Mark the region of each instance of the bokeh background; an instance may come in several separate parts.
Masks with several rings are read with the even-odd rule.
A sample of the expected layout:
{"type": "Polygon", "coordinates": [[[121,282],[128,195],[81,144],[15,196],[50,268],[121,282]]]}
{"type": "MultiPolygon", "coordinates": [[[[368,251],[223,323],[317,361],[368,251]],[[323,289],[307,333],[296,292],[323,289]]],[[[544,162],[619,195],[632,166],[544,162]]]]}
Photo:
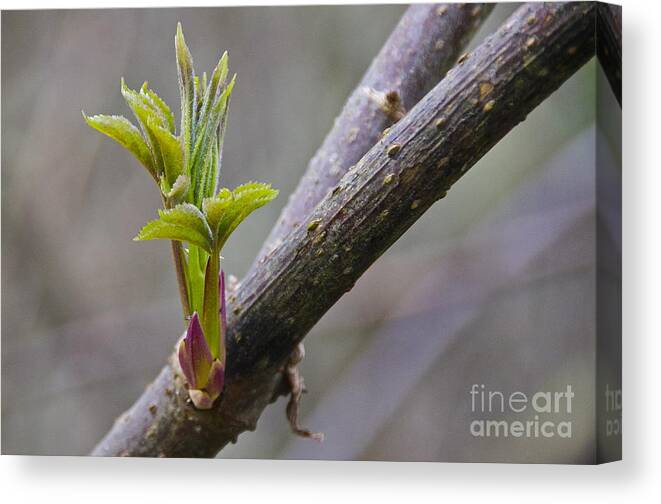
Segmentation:
{"type": "MultiPolygon", "coordinates": [[[[212,68],[223,49],[229,50],[231,69],[238,73],[224,155],[223,183],[231,187],[248,180],[264,180],[281,189],[281,197],[238,229],[224,250],[226,272],[242,277],[343,103],[402,14],[406,6],[365,6],[2,12],[2,452],[34,454],[86,454],[159,370],[180,333],[179,306],[168,246],[161,242],[135,243],[130,240],[155,211],[160,201],[151,180],[127,152],[86,126],[79,112],[129,114],[118,89],[121,75],[135,88],[145,80],[177,111],[178,95],[173,43],[176,22],[181,19],[198,71],[212,68]]],[[[590,461],[594,454],[594,229],[595,61],[590,62],[504,139],[376,263],[306,337],[307,358],[302,367],[309,393],[303,398],[303,425],[327,433],[325,444],[295,438],[289,432],[282,399],[267,409],[254,433],[243,434],[221,457],[309,458],[423,460],[590,461]],[[573,412],[574,436],[570,441],[473,440],[469,435],[470,387],[475,382],[503,391],[563,390],[570,383],[583,404],[573,412]]],[[[494,31],[518,5],[499,3],[472,45],[494,31]]]]}

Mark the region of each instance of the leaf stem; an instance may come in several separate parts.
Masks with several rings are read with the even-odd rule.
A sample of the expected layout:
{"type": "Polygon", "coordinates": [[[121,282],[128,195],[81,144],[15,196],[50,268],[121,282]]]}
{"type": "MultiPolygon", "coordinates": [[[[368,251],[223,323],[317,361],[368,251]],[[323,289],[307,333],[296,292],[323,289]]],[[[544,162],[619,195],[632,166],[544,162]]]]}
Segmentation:
{"type": "Polygon", "coordinates": [[[187,322],[190,318],[191,313],[188,295],[188,291],[183,264],[183,252],[181,243],[177,241],[171,240],[171,247],[175,269],[183,315],[185,321],[187,322]]]}
{"type": "Polygon", "coordinates": [[[220,355],[222,350],[220,342],[220,301],[219,290],[220,252],[217,246],[209,256],[205,273],[203,306],[202,320],[204,333],[214,358],[220,358],[224,359],[224,355],[220,355]]]}
{"type": "MultiPolygon", "coordinates": [[[[182,245],[180,241],[171,240],[171,249],[175,270],[183,316],[185,327],[188,324],[191,314],[186,275],[183,262],[184,261],[182,245]]],[[[166,209],[172,208],[172,204],[169,198],[168,198],[161,194],[163,206],[166,209]]]]}

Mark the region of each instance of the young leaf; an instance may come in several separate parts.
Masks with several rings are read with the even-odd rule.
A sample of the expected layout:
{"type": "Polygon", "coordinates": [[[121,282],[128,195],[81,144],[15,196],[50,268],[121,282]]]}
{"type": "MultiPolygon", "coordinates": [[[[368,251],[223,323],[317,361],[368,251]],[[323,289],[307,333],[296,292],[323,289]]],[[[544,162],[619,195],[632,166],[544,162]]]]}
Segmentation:
{"type": "Polygon", "coordinates": [[[213,105],[208,115],[204,120],[204,127],[200,129],[191,160],[191,173],[193,193],[194,200],[199,202],[202,198],[203,181],[206,177],[203,169],[205,160],[209,154],[213,143],[216,139],[221,118],[225,116],[229,104],[229,100],[236,78],[236,74],[213,105]]]}
{"type": "MultiPolygon", "coordinates": [[[[193,80],[194,78],[194,86],[196,99],[195,104],[194,124],[198,124],[199,116],[202,105],[202,101],[203,93],[201,88],[200,79],[198,75],[194,75],[193,80]]],[[[207,75],[204,72],[203,75],[207,75]]]]}
{"type": "Polygon", "coordinates": [[[228,72],[228,53],[224,52],[212,74],[211,80],[208,86],[205,86],[205,90],[204,95],[201,101],[202,105],[199,116],[199,120],[196,126],[196,137],[200,135],[202,131],[207,125],[209,111],[219,95],[221,91],[221,87],[225,82],[228,72]]]}
{"type": "Polygon", "coordinates": [[[188,203],[183,203],[171,209],[163,210],[159,210],[160,219],[166,222],[191,228],[205,237],[206,240],[212,238],[211,231],[205,218],[201,211],[193,205],[188,203]]]}
{"type": "Polygon", "coordinates": [[[171,133],[154,122],[154,118],[148,118],[147,127],[158,146],[162,159],[165,178],[170,186],[173,186],[178,177],[184,174],[184,164],[182,148],[178,138],[171,133]]]}
{"type": "Polygon", "coordinates": [[[174,116],[168,105],[152,90],[145,86],[141,90],[141,94],[145,94],[149,99],[155,108],[160,114],[163,117],[164,121],[163,127],[173,134],[175,133],[175,127],[174,116]]]}
{"type": "Polygon", "coordinates": [[[83,116],[88,125],[111,138],[131,152],[136,159],[144,166],[156,180],[157,176],[153,158],[149,148],[138,128],[133,125],[129,120],[122,116],[97,115],[93,116],[88,116],[83,112],[83,116]]]}
{"type": "Polygon", "coordinates": [[[154,92],[149,90],[147,81],[145,81],[141,87],[138,94],[142,98],[145,105],[154,112],[154,114],[159,118],[158,125],[168,131],[174,132],[170,127],[170,122],[168,116],[168,111],[171,115],[171,112],[165,103],[154,92]],[[160,106],[151,96],[155,96],[161,103],[160,106]]]}
{"type": "Polygon", "coordinates": [[[220,260],[219,249],[215,248],[209,256],[207,263],[204,280],[204,288],[202,316],[202,320],[205,338],[206,338],[213,357],[218,358],[221,352],[220,331],[220,299],[219,286],[220,260]]]}
{"type": "Polygon", "coordinates": [[[161,124],[163,119],[157,111],[152,106],[149,102],[146,96],[128,88],[123,78],[121,80],[121,93],[134,114],[147,140],[155,161],[156,168],[159,175],[163,173],[164,169],[163,158],[158,140],[152,128],[153,125],[161,124]]]}
{"type": "Polygon", "coordinates": [[[199,247],[189,244],[186,265],[188,294],[191,312],[196,311],[202,314],[203,303],[204,281],[204,276],[206,265],[208,258],[208,253],[199,247]]]}
{"type": "Polygon", "coordinates": [[[225,133],[227,129],[229,113],[229,104],[227,104],[220,122],[216,144],[217,169],[215,171],[210,181],[211,194],[215,194],[220,181],[222,163],[222,159],[225,133]]]}
{"type": "Polygon", "coordinates": [[[200,198],[203,202],[203,198],[212,197],[216,192],[217,173],[219,169],[218,148],[218,141],[212,143],[212,147],[204,169],[204,177],[202,180],[202,186],[200,190],[200,198]]]}
{"type": "Polygon", "coordinates": [[[196,103],[193,60],[184,38],[181,23],[178,23],[175,39],[176,54],[181,101],[181,122],[180,133],[186,166],[188,168],[194,142],[195,112],[196,103]]]}
{"type": "Polygon", "coordinates": [[[176,204],[181,203],[184,199],[189,187],[189,178],[185,175],[179,175],[171,187],[165,178],[161,178],[161,190],[165,197],[176,204]]]}
{"type": "Polygon", "coordinates": [[[244,220],[248,215],[257,209],[265,205],[277,197],[279,191],[271,188],[270,184],[259,183],[251,182],[237,187],[232,193],[232,201],[221,214],[214,236],[216,247],[221,248],[240,222],[244,220]]]}
{"type": "Polygon", "coordinates": [[[202,206],[203,212],[211,229],[214,236],[218,234],[218,227],[225,212],[230,205],[232,205],[234,197],[233,197],[232,191],[226,188],[222,188],[216,196],[204,199],[202,206]]]}
{"type": "Polygon", "coordinates": [[[226,106],[218,128],[218,133],[212,154],[216,157],[216,169],[208,176],[208,189],[211,195],[216,193],[220,180],[221,174],[223,150],[225,133],[227,128],[229,111],[229,106],[226,106]]]}
{"type": "Polygon", "coordinates": [[[204,216],[196,206],[187,203],[183,203],[171,209],[165,210],[159,210],[159,219],[151,221],[143,227],[139,234],[133,240],[140,241],[155,239],[167,239],[185,242],[195,245],[209,252],[212,250],[213,241],[211,231],[204,216]]]}

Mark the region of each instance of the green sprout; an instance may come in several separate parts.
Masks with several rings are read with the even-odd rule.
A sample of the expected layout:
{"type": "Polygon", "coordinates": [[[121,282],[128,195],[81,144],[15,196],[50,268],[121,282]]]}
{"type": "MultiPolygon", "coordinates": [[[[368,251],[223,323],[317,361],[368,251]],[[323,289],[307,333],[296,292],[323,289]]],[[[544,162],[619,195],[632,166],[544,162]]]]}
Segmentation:
{"type": "Polygon", "coordinates": [[[249,182],[232,190],[219,187],[223,142],[227,126],[230,97],[236,80],[236,74],[227,82],[229,65],[227,52],[223,54],[209,79],[205,71],[201,79],[195,74],[192,56],[187,46],[179,22],[175,39],[176,54],[181,101],[180,133],[176,136],[174,115],[169,107],[145,82],[139,91],[130,89],[121,79],[121,91],[139,126],[134,125],[124,117],[107,115],[83,116],[91,127],[108,136],[128,150],[146,169],[158,186],[164,208],[159,211],[159,218],[146,224],[134,240],[166,239],[171,241],[183,312],[187,327],[186,336],[179,342],[179,362],[189,388],[189,395],[198,409],[209,409],[221,393],[224,381],[226,316],[224,275],[220,264],[222,248],[233,231],[250,213],[273,200],[279,193],[268,184],[249,182]]]}

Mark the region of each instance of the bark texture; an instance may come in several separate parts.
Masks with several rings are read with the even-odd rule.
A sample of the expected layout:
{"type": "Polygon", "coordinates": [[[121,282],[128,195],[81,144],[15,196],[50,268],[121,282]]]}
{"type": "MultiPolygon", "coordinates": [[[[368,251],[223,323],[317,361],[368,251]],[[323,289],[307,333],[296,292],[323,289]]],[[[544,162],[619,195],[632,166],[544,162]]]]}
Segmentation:
{"type": "Polygon", "coordinates": [[[283,239],[304,220],[325,195],[329,188],[337,184],[344,175],[380,138],[383,131],[401,118],[404,112],[411,109],[433,86],[439,82],[460,56],[476,31],[493,8],[494,4],[422,4],[409,7],[358,85],[348,99],[323,143],[316,153],[257,257],[257,262],[282,243],[283,239]]]}
{"type": "Polygon", "coordinates": [[[596,20],[597,22],[597,55],[620,106],[622,106],[622,7],[618,5],[614,5],[602,3],[598,3],[596,20]]]}
{"type": "Polygon", "coordinates": [[[253,267],[229,299],[227,382],[225,390],[214,410],[196,411],[190,404],[175,362],[171,361],[132,408],[115,425],[94,450],[93,455],[192,457],[212,456],[244,431],[254,429],[264,407],[283,390],[282,370],[295,347],[318,320],[352,286],[361,274],[473,165],[532,110],[595,54],[595,3],[530,3],[519,8],[505,24],[473,53],[461,58],[457,66],[375,145],[363,157],[323,198],[305,222],[298,226],[266,260],[253,267]]]}

